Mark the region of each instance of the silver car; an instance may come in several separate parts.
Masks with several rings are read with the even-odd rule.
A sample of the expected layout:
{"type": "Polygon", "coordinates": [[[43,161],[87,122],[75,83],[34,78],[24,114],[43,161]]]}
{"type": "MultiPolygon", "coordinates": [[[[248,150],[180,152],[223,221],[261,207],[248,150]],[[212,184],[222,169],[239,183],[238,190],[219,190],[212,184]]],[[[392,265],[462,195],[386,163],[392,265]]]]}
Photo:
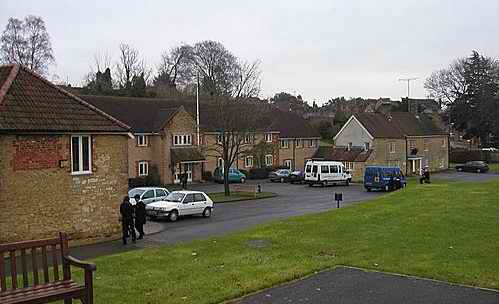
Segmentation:
{"type": "Polygon", "coordinates": [[[152,187],[137,187],[139,188],[134,188],[128,191],[128,195],[130,199],[131,204],[134,205],[137,203],[134,198],[136,195],[140,195],[140,200],[142,200],[146,205],[158,201],[162,201],[167,197],[170,192],[166,188],[152,187]]]}

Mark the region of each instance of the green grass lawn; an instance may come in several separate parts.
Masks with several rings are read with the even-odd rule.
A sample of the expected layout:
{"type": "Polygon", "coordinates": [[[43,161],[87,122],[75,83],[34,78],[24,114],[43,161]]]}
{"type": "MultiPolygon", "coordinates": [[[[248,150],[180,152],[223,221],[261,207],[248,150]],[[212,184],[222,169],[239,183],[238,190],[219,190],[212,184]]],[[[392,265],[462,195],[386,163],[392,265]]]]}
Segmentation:
{"type": "Polygon", "coordinates": [[[212,199],[214,203],[222,203],[239,201],[246,200],[250,200],[266,198],[275,197],[276,195],[275,193],[269,192],[263,192],[256,194],[256,195],[252,193],[238,192],[231,191],[231,195],[229,196],[225,196],[224,192],[214,193],[208,193],[208,196],[212,199]]]}
{"type": "Polygon", "coordinates": [[[491,172],[499,173],[499,163],[490,163],[489,166],[491,172]]]}
{"type": "Polygon", "coordinates": [[[499,179],[484,183],[463,183],[436,181],[427,185],[411,184],[408,188],[382,196],[369,202],[315,215],[308,215],[274,222],[245,231],[211,239],[124,253],[95,259],[98,268],[94,281],[95,285],[96,303],[217,303],[338,265],[346,265],[391,272],[407,274],[459,283],[499,289],[499,179]],[[264,247],[250,246],[251,241],[263,241],[264,247]]]}

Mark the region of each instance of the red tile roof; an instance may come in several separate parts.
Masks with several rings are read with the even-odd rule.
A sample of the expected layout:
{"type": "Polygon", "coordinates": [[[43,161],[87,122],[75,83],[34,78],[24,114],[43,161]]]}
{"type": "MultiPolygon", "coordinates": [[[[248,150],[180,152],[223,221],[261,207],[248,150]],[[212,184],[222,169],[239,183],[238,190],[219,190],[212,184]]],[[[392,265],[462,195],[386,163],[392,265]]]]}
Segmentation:
{"type": "Polygon", "coordinates": [[[366,150],[357,147],[353,147],[350,149],[338,147],[337,148],[322,146],[317,151],[312,158],[320,159],[336,161],[359,162],[364,162],[368,159],[372,152],[372,150],[366,150]]]}
{"type": "Polygon", "coordinates": [[[65,91],[24,67],[16,65],[0,66],[0,132],[113,132],[124,133],[129,132],[129,126],[77,97],[65,91]]]}

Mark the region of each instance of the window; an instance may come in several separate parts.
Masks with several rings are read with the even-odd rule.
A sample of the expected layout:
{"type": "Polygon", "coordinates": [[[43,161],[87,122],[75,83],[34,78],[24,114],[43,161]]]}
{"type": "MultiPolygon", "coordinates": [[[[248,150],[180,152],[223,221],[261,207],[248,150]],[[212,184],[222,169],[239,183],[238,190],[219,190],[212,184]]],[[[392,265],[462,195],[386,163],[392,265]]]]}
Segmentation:
{"type": "Polygon", "coordinates": [[[330,173],[339,173],[338,166],[334,165],[331,165],[330,168],[330,173]]]}
{"type": "Polygon", "coordinates": [[[281,148],[285,149],[289,148],[289,141],[285,139],[280,141],[281,145],[281,148]]]}
{"type": "Polygon", "coordinates": [[[89,135],[85,136],[71,136],[71,150],[72,172],[74,174],[82,174],[91,173],[91,139],[89,135]]]}
{"type": "Polygon", "coordinates": [[[367,152],[370,148],[370,143],[369,142],[365,142],[364,145],[365,152],[366,150],[367,152]]]}
{"type": "Polygon", "coordinates": [[[185,198],[183,202],[184,203],[191,203],[195,201],[194,198],[194,194],[187,194],[185,197],[185,198]]]}
{"type": "Polygon", "coordinates": [[[348,151],[352,150],[353,144],[354,143],[350,142],[349,141],[347,149],[348,151]]]}
{"type": "Polygon", "coordinates": [[[292,163],[292,161],[288,159],[289,160],[284,160],[283,165],[288,168],[291,169],[292,163]]]}
{"type": "Polygon", "coordinates": [[[313,173],[317,173],[318,171],[318,166],[317,165],[313,165],[312,170],[313,173]]]}
{"type": "Polygon", "coordinates": [[[253,167],[253,156],[249,156],[245,157],[245,167],[249,168],[253,167]]]}
{"type": "Polygon", "coordinates": [[[314,147],[315,145],[315,140],[311,139],[309,140],[308,141],[308,147],[314,147]]]}
{"type": "Polygon", "coordinates": [[[325,165],[321,165],[321,173],[329,173],[329,166],[325,165]]]}
{"type": "Polygon", "coordinates": [[[245,144],[249,144],[253,142],[253,135],[251,134],[246,134],[244,138],[244,142],[245,144]]]}
{"type": "Polygon", "coordinates": [[[165,190],[159,189],[154,190],[156,191],[156,197],[166,197],[168,194],[165,190]]]}
{"type": "Polygon", "coordinates": [[[311,173],[311,165],[307,165],[306,168],[305,172],[307,173],[311,173]]]}
{"type": "Polygon", "coordinates": [[[265,133],[265,141],[268,142],[272,142],[273,139],[272,134],[273,133],[265,133]]]}
{"type": "Polygon", "coordinates": [[[197,202],[201,202],[206,201],[206,200],[205,196],[201,193],[195,193],[194,196],[194,200],[197,202]]]}
{"type": "Polygon", "coordinates": [[[429,151],[429,139],[424,139],[424,151],[429,151]]]}
{"type": "Polygon", "coordinates": [[[297,147],[301,147],[302,143],[301,139],[296,139],[295,142],[295,146],[297,147]]]}
{"type": "Polygon", "coordinates": [[[395,153],[396,151],[396,146],[395,142],[392,142],[388,143],[389,148],[388,146],[389,153],[395,153]]]}
{"type": "Polygon", "coordinates": [[[223,158],[218,158],[217,161],[217,167],[223,168],[224,166],[224,162],[223,158]]]}
{"type": "Polygon", "coordinates": [[[354,169],[354,163],[352,162],[346,162],[344,163],[346,170],[353,171],[354,169]]]}
{"type": "Polygon", "coordinates": [[[222,144],[223,136],[222,134],[217,134],[217,142],[218,144],[222,144]]]}
{"type": "Polygon", "coordinates": [[[192,143],[192,137],[189,133],[188,135],[174,135],[174,145],[176,146],[180,146],[191,145],[192,143]]]}
{"type": "Polygon", "coordinates": [[[409,140],[409,149],[411,150],[415,148],[416,148],[416,140],[409,140]]]}
{"type": "Polygon", "coordinates": [[[148,136],[146,135],[137,135],[137,146],[142,147],[147,147],[148,145],[148,136]]]}
{"type": "Polygon", "coordinates": [[[141,176],[147,176],[148,174],[148,162],[146,161],[142,161],[138,163],[138,175],[141,176]]]}
{"type": "Polygon", "coordinates": [[[145,192],[143,196],[142,195],[142,200],[147,199],[154,198],[154,190],[150,190],[146,192],[145,192]]]}
{"type": "Polygon", "coordinates": [[[273,165],[273,155],[269,154],[270,155],[266,155],[265,158],[265,162],[266,166],[270,167],[271,166],[273,165]]]}

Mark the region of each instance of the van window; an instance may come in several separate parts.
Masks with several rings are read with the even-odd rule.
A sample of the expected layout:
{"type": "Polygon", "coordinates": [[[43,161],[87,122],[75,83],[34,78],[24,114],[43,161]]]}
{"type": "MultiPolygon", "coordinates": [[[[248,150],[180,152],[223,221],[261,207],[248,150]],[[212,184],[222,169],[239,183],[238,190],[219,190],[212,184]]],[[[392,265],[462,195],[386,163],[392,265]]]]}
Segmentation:
{"type": "Polygon", "coordinates": [[[338,166],[334,165],[331,165],[330,168],[330,172],[333,173],[339,173],[338,170],[338,166]]]}
{"type": "Polygon", "coordinates": [[[329,173],[329,167],[326,165],[322,165],[321,168],[321,173],[329,173]]]}
{"type": "Polygon", "coordinates": [[[312,168],[312,172],[315,173],[319,172],[318,171],[318,166],[316,165],[315,164],[312,168]]]}
{"type": "Polygon", "coordinates": [[[307,165],[306,168],[306,173],[311,173],[311,165],[307,165]]]}

